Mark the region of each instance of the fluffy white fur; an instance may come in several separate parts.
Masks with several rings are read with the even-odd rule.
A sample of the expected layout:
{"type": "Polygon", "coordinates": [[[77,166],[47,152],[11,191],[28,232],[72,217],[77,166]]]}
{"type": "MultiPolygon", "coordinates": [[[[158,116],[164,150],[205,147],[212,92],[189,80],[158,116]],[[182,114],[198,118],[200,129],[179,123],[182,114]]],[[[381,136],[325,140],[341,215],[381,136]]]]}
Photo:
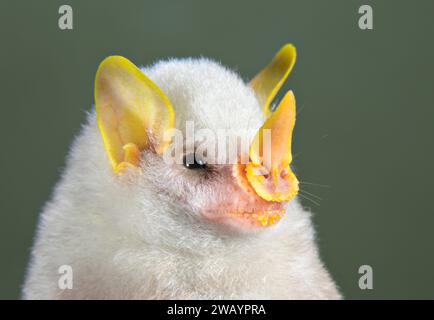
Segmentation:
{"type": "MultiPolygon", "coordinates": [[[[51,198],[42,212],[27,277],[23,290],[23,297],[27,299],[290,299],[335,299],[341,297],[335,285],[319,259],[309,212],[304,211],[295,197],[289,204],[286,214],[276,226],[249,232],[239,232],[198,219],[195,208],[215,195],[212,186],[201,183],[201,179],[181,165],[167,165],[156,155],[149,151],[143,152],[141,170],[119,175],[114,174],[105,151],[93,112],[73,145],[68,157],[66,169],[51,198]],[[73,269],[73,290],[59,290],[58,285],[58,267],[69,264],[73,269]]],[[[264,122],[253,90],[234,73],[215,62],[205,59],[184,59],[161,62],[143,70],[170,98],[176,113],[176,126],[182,130],[186,120],[193,120],[197,128],[244,128],[257,129],[264,122]]],[[[224,197],[231,197],[228,191],[224,197]]]]}

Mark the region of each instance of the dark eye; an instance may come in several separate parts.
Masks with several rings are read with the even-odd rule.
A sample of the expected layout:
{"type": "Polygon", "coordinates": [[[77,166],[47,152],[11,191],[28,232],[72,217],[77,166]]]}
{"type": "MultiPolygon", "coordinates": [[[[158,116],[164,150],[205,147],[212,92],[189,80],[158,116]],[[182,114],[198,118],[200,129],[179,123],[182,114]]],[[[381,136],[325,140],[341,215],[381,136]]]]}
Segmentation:
{"type": "Polygon", "coordinates": [[[191,169],[204,169],[206,168],[206,164],[204,160],[200,157],[192,153],[184,156],[183,160],[183,164],[186,168],[191,169]]]}

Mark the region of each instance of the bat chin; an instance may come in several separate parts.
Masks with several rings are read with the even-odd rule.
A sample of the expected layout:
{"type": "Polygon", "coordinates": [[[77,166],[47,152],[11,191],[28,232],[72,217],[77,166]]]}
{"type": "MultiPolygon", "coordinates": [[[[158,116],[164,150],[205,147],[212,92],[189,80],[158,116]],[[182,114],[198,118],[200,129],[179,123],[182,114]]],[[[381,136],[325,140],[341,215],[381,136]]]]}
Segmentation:
{"type": "Polygon", "coordinates": [[[206,210],[203,213],[204,218],[211,222],[225,225],[241,229],[254,229],[270,227],[278,223],[285,213],[286,202],[270,202],[267,206],[263,206],[251,208],[232,208],[229,206],[225,206],[216,209],[206,210]]]}

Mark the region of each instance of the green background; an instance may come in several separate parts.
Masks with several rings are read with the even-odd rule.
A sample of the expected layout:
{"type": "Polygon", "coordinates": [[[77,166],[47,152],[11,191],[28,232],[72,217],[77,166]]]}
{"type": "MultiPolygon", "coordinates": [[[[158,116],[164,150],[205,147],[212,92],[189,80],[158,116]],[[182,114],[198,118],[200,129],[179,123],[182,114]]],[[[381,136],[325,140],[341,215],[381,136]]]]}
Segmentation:
{"type": "Polygon", "coordinates": [[[98,63],[108,55],[121,54],[142,65],[171,56],[209,56],[238,71],[247,79],[253,76],[285,42],[293,42],[298,48],[298,62],[285,88],[293,88],[297,97],[298,111],[294,148],[295,164],[301,180],[328,186],[304,185],[304,189],[322,198],[315,200],[319,205],[303,199],[304,206],[312,208],[322,257],[346,298],[434,298],[433,210],[434,64],[434,1],[306,1],[93,1],[64,0],[60,1],[0,1],[0,91],[1,105],[0,122],[1,170],[0,195],[0,298],[18,298],[40,209],[48,198],[62,170],[66,153],[93,103],[93,80],[98,63]],[[374,11],[374,31],[363,31],[358,28],[358,7],[363,4],[372,4],[374,11]],[[58,27],[58,9],[61,4],[71,4],[74,11],[74,31],[61,31],[58,27]],[[372,265],[374,272],[374,289],[361,291],[358,286],[358,267],[364,264],[372,265]]]}

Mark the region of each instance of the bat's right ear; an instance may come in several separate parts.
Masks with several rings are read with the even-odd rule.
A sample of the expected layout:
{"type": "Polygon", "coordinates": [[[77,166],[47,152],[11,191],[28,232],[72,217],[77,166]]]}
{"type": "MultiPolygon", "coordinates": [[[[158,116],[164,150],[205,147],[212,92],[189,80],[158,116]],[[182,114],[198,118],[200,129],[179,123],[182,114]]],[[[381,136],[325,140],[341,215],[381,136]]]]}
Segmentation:
{"type": "Polygon", "coordinates": [[[173,128],[175,115],[170,101],[157,85],[148,78],[129,60],[120,56],[110,56],[101,62],[97,71],[95,81],[95,103],[98,123],[107,153],[115,172],[119,171],[127,166],[139,166],[140,152],[145,149],[150,149],[161,155],[170,142],[164,132],[173,128]]]}
{"type": "Polygon", "coordinates": [[[266,118],[271,114],[270,105],[279,90],[294,66],[296,59],[296,48],[291,44],[286,44],[279,50],[268,65],[263,69],[250,81],[250,85],[254,90],[261,106],[263,111],[263,113],[266,118]]]}

